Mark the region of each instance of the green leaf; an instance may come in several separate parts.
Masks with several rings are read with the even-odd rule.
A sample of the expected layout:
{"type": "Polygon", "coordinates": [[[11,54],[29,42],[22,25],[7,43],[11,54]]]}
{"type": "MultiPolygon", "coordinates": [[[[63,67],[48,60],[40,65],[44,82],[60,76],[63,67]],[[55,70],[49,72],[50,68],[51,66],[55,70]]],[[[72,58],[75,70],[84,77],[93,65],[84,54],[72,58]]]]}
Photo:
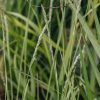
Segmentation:
{"type": "Polygon", "coordinates": [[[100,46],[97,41],[95,37],[88,26],[84,18],[79,14],[78,17],[83,29],[84,29],[84,30],[86,34],[86,35],[90,41],[94,48],[94,49],[96,52],[99,58],[100,58],[100,46]]]}

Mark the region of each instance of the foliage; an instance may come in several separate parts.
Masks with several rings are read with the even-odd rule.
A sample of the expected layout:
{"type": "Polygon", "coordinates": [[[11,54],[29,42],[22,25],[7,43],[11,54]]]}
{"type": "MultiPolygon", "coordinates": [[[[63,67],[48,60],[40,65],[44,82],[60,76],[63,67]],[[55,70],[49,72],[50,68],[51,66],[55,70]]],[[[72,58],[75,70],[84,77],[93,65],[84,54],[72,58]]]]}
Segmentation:
{"type": "Polygon", "coordinates": [[[0,69],[2,69],[4,85],[5,87],[5,99],[10,100],[52,100],[100,100],[100,67],[99,69],[100,63],[100,30],[99,32],[100,26],[100,1],[98,0],[39,0],[5,0],[5,2],[0,1],[0,18],[1,16],[0,23],[0,51],[2,51],[2,58],[0,54],[0,59],[3,58],[3,62],[0,61],[0,69]]]}

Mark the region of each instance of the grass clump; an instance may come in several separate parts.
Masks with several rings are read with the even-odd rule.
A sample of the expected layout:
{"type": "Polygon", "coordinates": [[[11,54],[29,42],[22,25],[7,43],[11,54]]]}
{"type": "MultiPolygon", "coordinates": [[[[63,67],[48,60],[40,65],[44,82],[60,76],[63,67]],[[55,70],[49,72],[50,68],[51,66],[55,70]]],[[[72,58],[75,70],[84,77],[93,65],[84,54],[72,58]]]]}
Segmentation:
{"type": "Polygon", "coordinates": [[[21,1],[15,0],[8,0],[10,1],[5,0],[4,4],[0,1],[0,49],[1,54],[0,55],[0,73],[2,72],[2,75],[0,74],[0,87],[3,86],[3,88],[0,88],[0,99],[5,100],[64,100],[100,100],[100,67],[99,69],[100,63],[100,34],[99,30],[100,24],[100,17],[99,13],[100,9],[100,4],[99,0],[93,0],[95,1],[89,0],[56,0],[58,1],[50,0],[47,1],[43,0],[24,0],[26,1],[20,0],[21,1]]]}

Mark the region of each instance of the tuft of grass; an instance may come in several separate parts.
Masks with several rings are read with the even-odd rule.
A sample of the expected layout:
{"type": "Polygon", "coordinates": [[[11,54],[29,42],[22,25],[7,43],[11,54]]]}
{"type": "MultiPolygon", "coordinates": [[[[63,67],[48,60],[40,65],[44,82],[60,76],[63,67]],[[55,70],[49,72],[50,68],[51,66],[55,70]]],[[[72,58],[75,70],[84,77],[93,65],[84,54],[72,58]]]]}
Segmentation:
{"type": "Polygon", "coordinates": [[[99,0],[87,0],[87,2],[84,0],[56,0],[58,1],[52,0],[47,1],[43,0],[9,0],[5,0],[4,5],[2,0],[0,2],[0,52],[2,52],[2,56],[0,56],[0,86],[1,88],[1,79],[4,86],[5,92],[0,88],[0,93],[6,94],[2,96],[0,95],[0,99],[6,100],[99,100],[100,98],[100,67],[99,69],[100,63],[100,31],[99,33],[100,23],[99,18],[100,16],[97,11],[100,11],[100,4],[99,0]],[[86,3],[84,7],[84,3],[86,3]]]}

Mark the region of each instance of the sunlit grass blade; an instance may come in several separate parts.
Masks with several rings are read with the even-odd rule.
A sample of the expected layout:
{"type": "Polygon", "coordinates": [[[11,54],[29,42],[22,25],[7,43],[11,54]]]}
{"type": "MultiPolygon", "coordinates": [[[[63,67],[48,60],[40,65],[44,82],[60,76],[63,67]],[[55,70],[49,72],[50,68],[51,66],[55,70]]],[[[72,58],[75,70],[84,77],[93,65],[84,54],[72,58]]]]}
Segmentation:
{"type": "Polygon", "coordinates": [[[84,59],[84,56],[83,56],[81,47],[79,47],[80,52],[80,56],[82,67],[83,74],[86,87],[86,88],[85,92],[86,90],[86,95],[88,99],[89,100],[93,100],[92,90],[91,92],[91,90],[89,81],[87,72],[86,67],[86,63],[84,59]]]}
{"type": "Polygon", "coordinates": [[[86,46],[87,53],[91,64],[91,66],[93,70],[93,72],[96,78],[99,85],[100,87],[100,73],[98,68],[93,57],[93,56],[89,50],[88,46],[86,46]]]}
{"type": "Polygon", "coordinates": [[[78,17],[81,24],[82,24],[82,28],[84,29],[86,35],[92,44],[94,48],[94,49],[99,57],[100,59],[100,44],[99,46],[98,42],[90,29],[85,20],[80,14],[78,17]]]}

